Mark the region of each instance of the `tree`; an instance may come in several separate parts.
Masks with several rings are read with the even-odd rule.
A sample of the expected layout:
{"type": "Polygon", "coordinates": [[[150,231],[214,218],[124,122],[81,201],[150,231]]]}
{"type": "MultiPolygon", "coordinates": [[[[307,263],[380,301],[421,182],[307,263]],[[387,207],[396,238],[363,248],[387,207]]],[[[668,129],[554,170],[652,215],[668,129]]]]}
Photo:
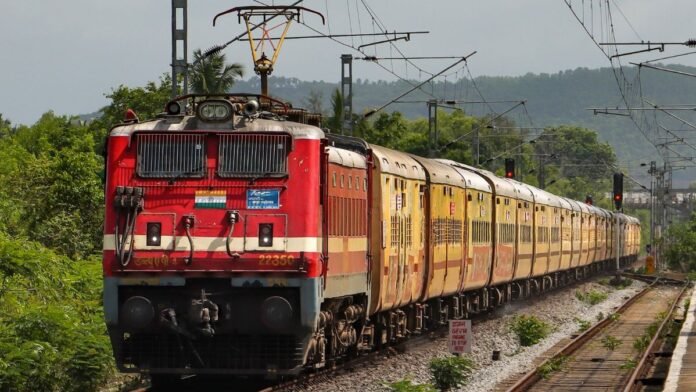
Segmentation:
{"type": "Polygon", "coordinates": [[[307,110],[313,113],[323,114],[323,95],[321,91],[312,89],[307,97],[303,101],[303,105],[305,105],[307,110]]]}
{"type": "Polygon", "coordinates": [[[327,120],[327,124],[330,130],[335,133],[340,133],[343,129],[344,105],[344,98],[341,93],[339,89],[335,89],[333,93],[331,98],[332,110],[332,116],[327,120]]]}
{"type": "Polygon", "coordinates": [[[194,58],[194,62],[189,72],[191,92],[199,94],[226,93],[234,84],[237,78],[242,78],[244,73],[242,65],[238,63],[226,64],[225,55],[218,51],[204,57],[202,50],[198,49],[193,54],[194,58]]]}
{"type": "Polygon", "coordinates": [[[685,272],[696,271],[696,213],[692,213],[690,220],[687,222],[674,224],[668,229],[666,237],[665,256],[670,267],[676,270],[680,270],[685,272]]]}

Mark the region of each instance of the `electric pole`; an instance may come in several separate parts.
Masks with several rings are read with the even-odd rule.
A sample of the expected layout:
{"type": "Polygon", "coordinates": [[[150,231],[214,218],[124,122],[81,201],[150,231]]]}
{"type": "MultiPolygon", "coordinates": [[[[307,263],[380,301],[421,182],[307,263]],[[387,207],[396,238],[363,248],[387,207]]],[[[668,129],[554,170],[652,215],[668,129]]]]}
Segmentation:
{"type": "Polygon", "coordinates": [[[187,46],[187,0],[172,0],[172,58],[171,62],[172,72],[172,88],[171,97],[173,98],[179,95],[179,76],[182,77],[183,84],[182,89],[183,95],[188,94],[188,64],[187,55],[188,51],[187,46]]]}

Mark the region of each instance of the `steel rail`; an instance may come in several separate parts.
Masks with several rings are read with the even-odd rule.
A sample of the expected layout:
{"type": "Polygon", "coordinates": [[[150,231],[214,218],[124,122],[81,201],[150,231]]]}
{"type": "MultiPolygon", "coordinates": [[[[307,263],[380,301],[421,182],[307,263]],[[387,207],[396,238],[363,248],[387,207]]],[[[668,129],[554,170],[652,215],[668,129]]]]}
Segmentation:
{"type": "MultiPolygon", "coordinates": [[[[552,356],[530,371],[517,381],[514,385],[507,389],[507,392],[516,392],[527,391],[535,384],[542,379],[539,369],[554,359],[563,356],[569,356],[582,347],[601,331],[614,322],[611,317],[607,317],[587,330],[567,344],[552,356]]],[[[625,302],[615,313],[623,314],[630,306],[654,287],[658,280],[656,278],[653,283],[648,286],[625,302]]]]}
{"type": "Polygon", "coordinates": [[[678,305],[686,290],[689,286],[689,284],[685,283],[672,305],[668,313],[662,322],[642,356],[640,361],[635,368],[626,384],[624,392],[638,391],[643,386],[641,380],[647,373],[651,367],[650,363],[654,357],[657,342],[661,340],[660,336],[670,320],[671,320],[678,305]]]}

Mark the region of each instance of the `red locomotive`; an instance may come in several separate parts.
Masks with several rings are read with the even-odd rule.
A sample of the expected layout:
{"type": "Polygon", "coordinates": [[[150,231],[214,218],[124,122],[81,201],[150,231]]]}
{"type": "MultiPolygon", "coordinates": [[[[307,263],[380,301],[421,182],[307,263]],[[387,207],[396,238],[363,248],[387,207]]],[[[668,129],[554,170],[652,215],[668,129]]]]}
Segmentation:
{"type": "Polygon", "coordinates": [[[110,131],[107,150],[106,213],[103,260],[105,317],[119,369],[160,375],[183,374],[294,375],[309,367],[319,367],[330,360],[405,338],[453,318],[461,318],[562,284],[612,263],[618,251],[623,262],[634,260],[639,250],[640,226],[633,218],[556,196],[527,185],[451,161],[427,159],[373,145],[357,138],[333,135],[320,129],[318,116],[294,109],[263,96],[228,95],[207,97],[189,96],[168,103],[166,112],[154,120],[139,122],[136,117],[110,131]],[[621,238],[617,245],[613,235],[615,221],[620,222],[621,238]]]}

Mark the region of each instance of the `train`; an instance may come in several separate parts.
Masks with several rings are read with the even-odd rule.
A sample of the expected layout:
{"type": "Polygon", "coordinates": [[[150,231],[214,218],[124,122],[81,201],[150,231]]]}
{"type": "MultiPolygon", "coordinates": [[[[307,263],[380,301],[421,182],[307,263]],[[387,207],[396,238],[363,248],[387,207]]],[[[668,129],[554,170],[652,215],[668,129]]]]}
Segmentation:
{"type": "Polygon", "coordinates": [[[640,223],[636,218],[556,195],[512,179],[499,177],[488,171],[449,160],[426,158],[371,144],[359,138],[334,134],[321,127],[321,117],[265,96],[251,94],[188,95],[172,100],[155,120],[141,121],[133,111],[108,134],[106,150],[105,217],[103,258],[105,318],[116,362],[121,371],[147,373],[156,380],[183,374],[210,374],[252,377],[287,377],[423,333],[454,319],[460,319],[573,282],[599,270],[635,261],[640,249],[640,223]]]}

